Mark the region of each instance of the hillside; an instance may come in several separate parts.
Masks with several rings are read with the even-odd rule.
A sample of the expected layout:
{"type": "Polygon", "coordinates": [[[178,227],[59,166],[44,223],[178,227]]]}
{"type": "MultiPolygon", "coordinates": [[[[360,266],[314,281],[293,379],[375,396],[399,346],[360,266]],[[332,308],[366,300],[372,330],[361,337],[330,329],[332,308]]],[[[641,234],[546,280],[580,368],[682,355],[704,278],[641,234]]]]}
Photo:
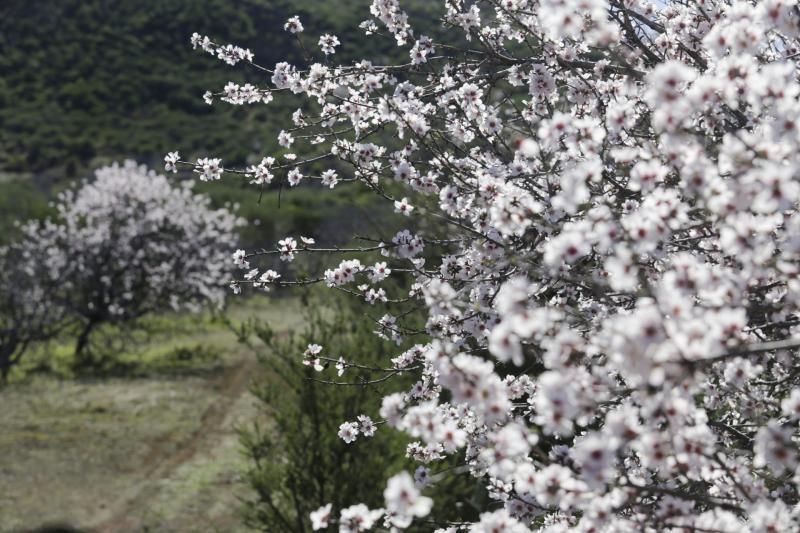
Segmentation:
{"type": "MultiPolygon", "coordinates": [[[[223,0],[50,0],[37,1],[5,0],[0,5],[0,244],[13,239],[15,222],[48,215],[47,200],[77,178],[89,177],[94,168],[129,157],[157,169],[163,168],[163,155],[177,149],[186,157],[216,154],[235,166],[277,150],[275,138],[297,103],[280,97],[268,105],[236,107],[221,103],[208,107],[201,98],[205,90],[220,90],[229,80],[265,84],[263,76],[245,66],[232,68],[190,47],[189,38],[194,31],[251,48],[260,64],[273,65],[280,60],[302,62],[296,41],[281,28],[288,17],[298,14],[305,25],[304,45],[314,50],[320,33],[331,32],[339,35],[342,45],[337,53],[340,62],[367,56],[379,61],[400,53],[390,38],[367,38],[357,29],[360,22],[369,17],[370,0],[245,0],[233,3],[223,0]]],[[[331,243],[353,233],[358,221],[376,223],[364,208],[371,198],[344,186],[321,199],[310,186],[283,192],[281,211],[277,211],[277,189],[265,192],[262,204],[257,203],[258,194],[239,180],[225,180],[215,184],[202,184],[198,190],[209,193],[217,206],[229,202],[241,205],[240,213],[255,223],[244,230],[242,245],[265,245],[291,229],[331,243]]],[[[408,0],[403,4],[426,29],[435,31],[437,6],[418,0],[408,0]]]]}
{"type": "MultiPolygon", "coordinates": [[[[322,32],[337,32],[343,43],[339,56],[346,61],[368,48],[373,58],[391,50],[391,42],[370,39],[368,46],[356,27],[369,16],[369,0],[339,0],[330,3],[311,0],[245,0],[236,3],[219,0],[45,0],[37,2],[5,0],[0,9],[0,173],[28,174],[55,179],[79,175],[99,161],[135,156],[140,162],[158,163],[168,150],[180,149],[184,154],[207,153],[223,154],[228,161],[243,162],[249,154],[268,152],[274,143],[276,116],[285,120],[280,101],[256,108],[235,108],[222,104],[209,107],[200,98],[207,89],[221,89],[228,80],[262,83],[263,79],[249,69],[233,69],[191,48],[188,37],[195,31],[252,49],[261,64],[299,60],[296,43],[281,28],[288,17],[299,13],[306,29],[305,44],[313,50],[322,32]]],[[[425,1],[406,2],[427,11],[425,1]]],[[[432,17],[419,17],[426,24],[432,24],[432,17]]]]}

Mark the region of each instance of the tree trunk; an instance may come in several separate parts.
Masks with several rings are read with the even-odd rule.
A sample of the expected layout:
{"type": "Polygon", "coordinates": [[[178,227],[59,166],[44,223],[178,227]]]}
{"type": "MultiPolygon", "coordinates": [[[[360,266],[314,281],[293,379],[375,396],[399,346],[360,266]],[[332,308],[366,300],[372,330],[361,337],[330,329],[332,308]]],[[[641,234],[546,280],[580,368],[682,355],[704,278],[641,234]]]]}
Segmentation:
{"type": "Polygon", "coordinates": [[[90,362],[86,352],[90,335],[96,326],[96,322],[90,319],[85,325],[77,339],[76,343],[74,356],[75,360],[75,366],[78,368],[84,368],[88,366],[90,362]]]}
{"type": "MultiPolygon", "coordinates": [[[[0,345],[0,380],[4,385],[7,381],[7,378],[11,368],[15,362],[14,354],[19,344],[19,337],[13,329],[0,345]]],[[[18,357],[15,359],[18,361],[18,357]]]]}
{"type": "Polygon", "coordinates": [[[11,367],[10,361],[4,360],[0,362],[0,385],[5,385],[8,380],[8,375],[10,371],[11,367]]]}

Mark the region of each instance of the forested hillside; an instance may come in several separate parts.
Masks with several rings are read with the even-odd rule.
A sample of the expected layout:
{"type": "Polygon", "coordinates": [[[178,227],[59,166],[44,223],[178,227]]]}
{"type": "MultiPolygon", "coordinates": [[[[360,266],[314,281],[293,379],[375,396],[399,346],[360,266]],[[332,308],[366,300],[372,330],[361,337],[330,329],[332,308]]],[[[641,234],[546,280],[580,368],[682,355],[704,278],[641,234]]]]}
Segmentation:
{"type": "MultiPolygon", "coordinates": [[[[228,80],[260,82],[259,75],[242,68],[232,69],[190,48],[189,37],[195,31],[250,48],[262,65],[299,60],[297,43],[281,29],[286,18],[299,13],[307,30],[302,39],[312,51],[321,32],[339,33],[343,44],[338,54],[345,57],[361,56],[368,45],[374,58],[391,49],[391,40],[370,39],[367,44],[357,26],[370,15],[368,0],[342,0],[320,4],[313,0],[116,0],[4,0],[0,8],[0,172],[32,174],[58,179],[83,174],[97,157],[106,160],[132,156],[142,162],[158,163],[167,151],[180,148],[183,153],[213,153],[224,155],[228,161],[243,162],[249,154],[266,152],[273,145],[275,133],[269,126],[283,103],[244,109],[224,105],[206,106],[201,97],[206,90],[220,90],[228,80]]],[[[418,0],[419,9],[431,9],[418,0]]]]}
{"type": "MultiPolygon", "coordinates": [[[[307,51],[318,51],[317,40],[322,33],[337,33],[343,45],[336,51],[341,61],[368,56],[378,61],[399,53],[390,37],[365,37],[357,26],[369,16],[370,0],[339,0],[333,3],[308,0],[45,0],[0,0],[0,244],[15,238],[14,222],[48,215],[47,203],[54,193],[106,163],[131,158],[161,170],[165,153],[177,149],[186,157],[212,154],[225,158],[226,164],[243,165],[247,160],[275,153],[277,134],[298,102],[279,97],[268,105],[236,107],[223,103],[205,104],[201,96],[206,90],[220,91],[229,80],[265,85],[263,75],[241,64],[234,69],[191,47],[189,38],[194,31],[251,48],[260,64],[270,66],[283,60],[303,64],[299,43],[281,28],[290,16],[299,15],[306,29],[301,36],[307,51]]],[[[216,184],[201,184],[200,191],[210,193],[217,206],[230,201],[241,205],[240,213],[254,223],[243,230],[243,242],[265,244],[289,230],[334,239],[366,216],[356,188],[342,188],[309,210],[310,200],[317,196],[305,186],[283,195],[283,207],[277,212],[277,190],[265,192],[263,203],[257,204],[258,194],[242,182],[227,180],[216,184]]],[[[408,1],[413,11],[435,12],[439,7],[417,0],[408,1]]],[[[419,16],[425,30],[436,31],[436,16],[419,16]]],[[[321,52],[313,60],[324,60],[321,52]]]]}

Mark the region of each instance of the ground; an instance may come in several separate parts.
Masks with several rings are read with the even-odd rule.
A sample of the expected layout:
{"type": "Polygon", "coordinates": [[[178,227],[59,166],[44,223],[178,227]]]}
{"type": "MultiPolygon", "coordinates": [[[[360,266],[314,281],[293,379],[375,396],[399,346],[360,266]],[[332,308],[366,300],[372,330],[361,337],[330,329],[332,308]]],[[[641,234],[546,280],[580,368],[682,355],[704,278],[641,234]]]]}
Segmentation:
{"type": "MultiPolygon", "coordinates": [[[[125,532],[244,531],[239,513],[239,500],[248,496],[247,487],[239,481],[245,461],[238,443],[237,428],[261,419],[260,410],[247,388],[260,369],[251,352],[235,342],[234,334],[219,328],[207,328],[203,331],[170,335],[171,354],[182,341],[189,346],[203,346],[210,353],[219,353],[220,357],[181,367],[178,371],[136,377],[96,379],[58,379],[48,376],[11,384],[0,392],[0,455],[0,532],[28,531],[46,524],[61,524],[99,533],[125,532]]],[[[279,307],[239,310],[240,315],[255,313],[285,331],[298,325],[296,306],[283,302],[279,307]]],[[[150,343],[164,341],[156,336],[150,343]]]]}

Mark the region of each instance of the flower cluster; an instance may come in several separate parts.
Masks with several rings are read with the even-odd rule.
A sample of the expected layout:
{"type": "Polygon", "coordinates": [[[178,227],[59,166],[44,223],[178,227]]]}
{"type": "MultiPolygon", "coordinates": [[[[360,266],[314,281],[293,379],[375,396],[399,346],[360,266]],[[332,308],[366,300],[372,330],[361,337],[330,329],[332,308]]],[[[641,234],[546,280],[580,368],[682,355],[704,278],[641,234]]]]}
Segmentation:
{"type": "Polygon", "coordinates": [[[231,44],[223,45],[218,45],[212,42],[209,37],[194,33],[190,40],[193,48],[200,48],[208,53],[212,55],[216,55],[219,59],[232,66],[241,61],[253,62],[254,58],[253,54],[249,49],[245,49],[231,44]]]}
{"type": "Polygon", "coordinates": [[[345,422],[340,425],[338,435],[341,439],[348,443],[355,441],[359,433],[367,437],[373,436],[376,430],[376,426],[369,416],[359,414],[357,422],[345,422]]]}
{"type": "Polygon", "coordinates": [[[340,46],[340,41],[335,35],[326,34],[321,36],[318,43],[322,52],[326,55],[335,54],[335,47],[340,46]]]}
{"type": "MultiPolygon", "coordinates": [[[[441,531],[787,531],[799,529],[800,475],[800,275],[800,15],[793,1],[488,0],[443,2],[442,20],[456,38],[439,42],[416,34],[397,0],[374,0],[363,30],[379,39],[381,24],[410,55],[408,64],[382,65],[366,60],[349,65],[280,63],[272,69],[272,91],[289,91],[309,98],[280,139],[310,153],[286,167],[290,181],[299,182],[299,167],[320,158],[337,157],[341,165],[320,177],[328,188],[348,179],[367,187],[408,223],[378,246],[326,252],[380,252],[387,262],[368,267],[346,257],[315,280],[342,291],[359,274],[367,277],[354,293],[388,309],[376,323],[376,334],[403,345],[378,374],[389,383],[394,371],[416,376],[412,388],[379,399],[381,422],[414,438],[407,456],[435,474],[438,462],[455,458],[493,500],[478,520],[441,524],[441,531]],[[394,272],[409,282],[407,295],[393,302],[377,285],[394,272]],[[424,332],[405,323],[415,310],[427,316],[424,332]]],[[[311,516],[316,528],[338,523],[340,531],[365,531],[380,521],[397,531],[430,514],[431,506],[407,473],[388,480],[385,509],[323,507],[311,516]]],[[[349,442],[365,431],[357,422],[344,422],[339,435],[349,442]]],[[[321,251],[279,242],[281,257],[321,251]]],[[[324,55],[332,54],[339,39],[321,37],[324,55]]],[[[427,485],[448,473],[425,475],[427,485]]]]}

